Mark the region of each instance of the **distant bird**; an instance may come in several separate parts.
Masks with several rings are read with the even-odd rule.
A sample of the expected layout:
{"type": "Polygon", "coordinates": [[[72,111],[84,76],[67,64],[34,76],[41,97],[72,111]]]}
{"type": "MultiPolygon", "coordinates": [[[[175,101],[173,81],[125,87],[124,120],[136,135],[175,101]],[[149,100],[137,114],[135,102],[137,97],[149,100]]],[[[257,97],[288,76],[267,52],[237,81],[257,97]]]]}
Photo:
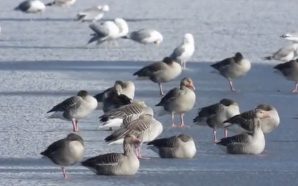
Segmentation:
{"type": "Polygon", "coordinates": [[[278,60],[284,62],[285,62],[296,59],[298,54],[298,43],[292,43],[288,45],[282,48],[281,48],[271,55],[263,58],[266,60],[278,60]]]}
{"type": "Polygon", "coordinates": [[[109,6],[107,5],[100,5],[95,7],[89,8],[79,12],[77,15],[77,19],[82,22],[89,21],[95,22],[101,19],[104,15],[104,13],[109,11],[109,6]]]}
{"type": "MultiPolygon", "coordinates": [[[[156,106],[160,106],[163,107],[164,111],[171,113],[172,119],[172,127],[176,127],[174,120],[175,113],[176,114],[180,114],[180,117],[181,123],[179,127],[183,127],[185,126],[184,119],[184,114],[189,111],[194,107],[196,100],[196,96],[194,91],[195,87],[191,78],[187,77],[186,77],[181,80],[180,84],[180,88],[175,88],[170,90],[161,100],[156,106]]],[[[161,111],[160,114],[164,114],[161,111]]]]}
{"type": "Polygon", "coordinates": [[[127,34],[129,30],[127,22],[123,19],[121,18],[117,18],[113,20],[115,21],[106,21],[99,25],[92,24],[88,26],[94,31],[94,34],[90,35],[93,37],[88,41],[88,45],[89,44],[96,41],[98,43],[96,44],[101,44],[106,41],[112,41],[122,37],[127,34]]]}
{"type": "Polygon", "coordinates": [[[196,153],[196,146],[194,141],[192,137],[184,134],[180,134],[180,135],[167,138],[162,138],[154,140],[148,143],[149,147],[148,148],[158,153],[161,158],[175,158],[186,159],[190,159],[194,157],[196,153]]]}
{"type": "Polygon", "coordinates": [[[140,145],[141,141],[139,139],[132,135],[128,135],[124,137],[123,147],[124,153],[110,153],[96,156],[86,160],[82,162],[82,165],[88,168],[96,174],[99,175],[133,175],[137,173],[140,164],[135,152],[136,148],[140,145]]]}
{"type": "Polygon", "coordinates": [[[147,106],[145,102],[141,101],[135,101],[130,104],[126,105],[125,105],[117,109],[112,110],[108,112],[107,112],[101,116],[100,117],[100,122],[104,125],[99,127],[102,128],[113,128],[111,129],[119,128],[122,124],[124,119],[127,117],[135,118],[135,119],[139,118],[140,115],[144,114],[148,114],[153,115],[153,111],[151,107],[147,106]]]}
{"type": "MultiPolygon", "coordinates": [[[[162,133],[163,129],[163,125],[150,114],[142,114],[138,118],[128,117],[124,118],[123,123],[120,128],[112,133],[112,134],[105,138],[105,141],[110,144],[116,144],[123,143],[123,138],[124,140],[125,135],[129,134],[137,136],[141,141],[141,144],[145,142],[147,142],[151,141],[155,139],[162,133]]],[[[137,152],[137,156],[142,159],[141,151],[141,147],[139,147],[137,152]]]]}
{"type": "Polygon", "coordinates": [[[275,66],[274,65],[274,69],[278,70],[286,79],[291,81],[295,81],[295,88],[291,91],[294,93],[298,93],[298,59],[294,60],[292,60],[288,62],[282,63],[275,66]]]}
{"type": "Polygon", "coordinates": [[[97,108],[97,101],[93,96],[89,95],[87,91],[83,90],[82,90],[78,92],[77,96],[74,96],[67,99],[60,103],[55,106],[50,110],[46,113],[54,112],[53,114],[48,117],[49,118],[58,118],[72,121],[73,129],[74,132],[79,131],[78,124],[78,120],[84,118],[97,108]]]}
{"type": "Polygon", "coordinates": [[[262,110],[257,110],[257,113],[253,120],[253,130],[252,132],[244,133],[230,137],[224,138],[220,140],[217,144],[222,146],[225,147],[227,153],[234,154],[259,154],[263,152],[265,148],[265,139],[264,134],[261,128],[261,123],[260,119],[264,119],[264,118],[268,117],[268,113],[262,110]]]}
{"type": "MultiPolygon", "coordinates": [[[[228,99],[223,99],[219,101],[221,102],[208,106],[204,107],[199,110],[198,115],[193,121],[199,125],[203,126],[206,125],[213,129],[213,143],[217,142],[216,131],[217,128],[224,128],[224,124],[223,122],[232,117],[236,115],[240,114],[240,111],[238,103],[232,100],[228,99]]],[[[225,137],[227,137],[227,129],[225,129],[225,137]]]]}
{"type": "Polygon", "coordinates": [[[54,6],[52,5],[63,7],[67,7],[72,5],[77,1],[75,0],[54,0],[51,2],[46,4],[46,6],[54,6]]]}
{"type": "Polygon", "coordinates": [[[84,151],[84,141],[79,135],[72,133],[65,138],[57,141],[51,144],[45,151],[41,152],[41,155],[48,157],[52,162],[60,166],[62,170],[64,178],[66,179],[67,175],[65,170],[65,166],[68,166],[73,165],[81,161],[83,157],[84,151]]]}
{"type": "Polygon", "coordinates": [[[43,12],[46,8],[46,7],[43,2],[42,2],[39,0],[28,0],[24,1],[17,6],[14,10],[23,11],[21,12],[30,13],[38,13],[43,12]]]}
{"type": "Polygon", "coordinates": [[[260,120],[260,125],[263,132],[265,134],[272,132],[273,130],[279,126],[280,122],[280,118],[278,112],[274,106],[265,104],[260,104],[254,109],[234,116],[224,121],[224,124],[226,128],[235,132],[252,132],[254,127],[254,119],[260,110],[267,113],[268,117],[262,118],[260,120]]]}
{"type": "Polygon", "coordinates": [[[294,32],[290,33],[286,33],[280,36],[282,38],[296,43],[297,41],[298,43],[298,32],[294,32]]]}
{"type": "Polygon", "coordinates": [[[129,33],[125,36],[122,37],[128,39],[129,39],[142,44],[152,44],[160,45],[163,40],[163,37],[161,33],[156,30],[150,29],[139,29],[141,30],[134,31],[130,33],[129,33]]]}
{"type": "Polygon", "coordinates": [[[179,76],[182,72],[182,70],[181,65],[172,59],[168,57],[165,57],[162,61],[153,63],[146,66],[142,68],[132,75],[137,76],[141,79],[149,79],[154,82],[158,83],[160,91],[160,95],[164,95],[162,84],[163,83],[173,80],[179,76]]]}
{"type": "Polygon", "coordinates": [[[184,69],[186,68],[186,62],[191,58],[194,53],[195,49],[194,39],[192,34],[188,33],[184,35],[184,39],[182,43],[176,48],[175,48],[173,52],[170,56],[173,60],[180,62],[184,69]]]}
{"type": "Polygon", "coordinates": [[[247,73],[251,68],[251,64],[249,60],[244,58],[242,54],[239,52],[237,52],[234,57],[227,58],[221,61],[211,65],[211,67],[212,67],[219,71],[220,74],[228,80],[230,87],[231,91],[236,91],[233,85],[232,80],[238,78],[247,74],[247,73]]]}

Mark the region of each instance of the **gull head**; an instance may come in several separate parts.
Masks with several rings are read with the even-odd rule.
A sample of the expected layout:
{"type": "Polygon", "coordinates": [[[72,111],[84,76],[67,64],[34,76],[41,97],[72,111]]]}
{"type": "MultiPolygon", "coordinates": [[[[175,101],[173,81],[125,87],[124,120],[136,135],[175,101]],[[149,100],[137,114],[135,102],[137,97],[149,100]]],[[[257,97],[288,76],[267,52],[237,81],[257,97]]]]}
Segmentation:
{"type": "Polygon", "coordinates": [[[110,10],[109,5],[104,5],[102,6],[101,5],[97,6],[98,9],[104,11],[104,12],[108,12],[110,10]]]}
{"type": "Polygon", "coordinates": [[[187,32],[184,36],[184,43],[194,43],[194,38],[192,34],[188,33],[187,32]]]}

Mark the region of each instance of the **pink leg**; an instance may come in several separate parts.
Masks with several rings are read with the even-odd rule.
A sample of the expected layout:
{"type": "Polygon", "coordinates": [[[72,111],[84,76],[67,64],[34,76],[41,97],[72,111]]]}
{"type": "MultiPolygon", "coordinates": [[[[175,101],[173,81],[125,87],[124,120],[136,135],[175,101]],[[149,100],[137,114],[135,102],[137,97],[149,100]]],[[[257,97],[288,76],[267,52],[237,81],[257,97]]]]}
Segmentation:
{"type": "Polygon", "coordinates": [[[228,137],[228,132],[227,128],[224,128],[224,136],[225,138],[228,137]]]}
{"type": "Polygon", "coordinates": [[[157,83],[159,84],[160,91],[160,95],[163,96],[164,94],[162,87],[162,84],[161,83],[157,83]]]}
{"type": "Polygon", "coordinates": [[[216,133],[216,129],[214,127],[213,132],[213,142],[215,143],[219,142],[217,140],[216,133]]]}
{"type": "Polygon", "coordinates": [[[233,85],[233,84],[232,80],[227,80],[229,81],[230,89],[231,91],[235,92],[236,91],[233,85]]]}
{"type": "Polygon", "coordinates": [[[76,128],[76,132],[80,131],[79,130],[78,124],[78,120],[75,120],[76,128]]]}
{"type": "Polygon", "coordinates": [[[172,127],[176,127],[174,120],[174,117],[175,115],[173,111],[171,115],[172,117],[171,116],[172,120],[172,127]]]}
{"type": "Polygon", "coordinates": [[[73,131],[74,132],[76,132],[76,119],[72,119],[73,131]]]}
{"type": "Polygon", "coordinates": [[[292,93],[298,93],[298,82],[296,82],[295,87],[292,91],[292,93]]]}
{"type": "Polygon", "coordinates": [[[64,179],[67,179],[69,177],[67,175],[64,167],[61,167],[64,179]]]}
{"type": "Polygon", "coordinates": [[[180,116],[181,123],[180,126],[181,128],[185,127],[184,120],[184,113],[181,113],[180,116]]]}

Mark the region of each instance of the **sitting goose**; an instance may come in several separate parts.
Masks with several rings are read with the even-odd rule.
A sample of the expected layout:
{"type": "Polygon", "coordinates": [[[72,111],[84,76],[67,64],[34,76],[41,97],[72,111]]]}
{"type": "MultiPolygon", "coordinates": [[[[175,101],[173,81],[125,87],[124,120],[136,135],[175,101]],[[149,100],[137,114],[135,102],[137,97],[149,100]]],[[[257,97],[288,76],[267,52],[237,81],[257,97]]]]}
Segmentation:
{"type": "MultiPolygon", "coordinates": [[[[194,107],[196,99],[196,96],[194,91],[195,87],[191,78],[187,77],[186,77],[181,80],[180,84],[180,88],[175,88],[170,90],[161,100],[156,106],[162,106],[164,110],[165,111],[171,113],[172,119],[172,127],[176,127],[174,120],[175,114],[180,114],[181,123],[179,127],[183,127],[185,126],[184,121],[184,113],[189,111],[194,107]]],[[[160,115],[164,114],[161,111],[160,115]]]]}
{"type": "Polygon", "coordinates": [[[190,159],[194,157],[196,153],[196,146],[192,137],[188,136],[189,135],[180,134],[180,135],[167,138],[162,138],[154,140],[146,144],[151,146],[147,147],[158,153],[161,158],[173,158],[190,159]]]}
{"type": "Polygon", "coordinates": [[[267,113],[268,117],[262,118],[261,117],[260,122],[261,128],[264,134],[270,133],[271,132],[280,125],[280,120],[278,112],[275,107],[265,104],[260,104],[253,110],[247,111],[235,116],[228,119],[224,122],[225,127],[230,130],[237,132],[248,132],[253,131],[254,126],[253,121],[256,116],[258,110],[261,110],[267,113]]]}
{"type": "Polygon", "coordinates": [[[221,61],[211,65],[211,67],[212,67],[219,71],[220,74],[228,80],[230,87],[231,91],[236,91],[233,85],[232,80],[236,78],[238,78],[247,74],[247,73],[251,68],[251,64],[249,60],[245,59],[241,53],[239,52],[237,52],[234,57],[227,58],[221,61]]]}
{"type": "Polygon", "coordinates": [[[298,59],[294,60],[293,60],[283,63],[279,64],[275,66],[274,65],[274,70],[275,69],[281,72],[283,76],[287,79],[291,81],[295,81],[295,88],[291,91],[294,93],[298,93],[298,59]]]}
{"type": "Polygon", "coordinates": [[[135,150],[136,146],[139,146],[140,142],[141,141],[134,136],[132,135],[126,135],[124,139],[123,146],[124,153],[110,153],[101,155],[94,157],[93,157],[82,162],[82,165],[88,168],[92,171],[96,173],[98,175],[135,175],[139,168],[139,160],[136,155],[135,150]]]}
{"type": "MultiPolygon", "coordinates": [[[[232,117],[236,115],[240,114],[239,106],[238,103],[232,100],[228,99],[223,99],[219,101],[221,102],[212,105],[201,108],[198,114],[198,115],[193,121],[199,125],[204,126],[208,126],[212,128],[213,130],[213,143],[217,142],[216,131],[217,128],[224,128],[224,126],[223,122],[232,117]]],[[[225,127],[225,137],[227,137],[227,130],[225,127]]]]}
{"type": "Polygon", "coordinates": [[[67,175],[65,170],[65,166],[69,166],[74,164],[82,160],[84,152],[84,141],[79,135],[72,133],[65,138],[57,141],[51,144],[45,151],[41,152],[41,155],[48,157],[52,162],[58,165],[60,165],[65,179],[67,178],[67,175]]]}
{"type": "Polygon", "coordinates": [[[252,132],[244,133],[234,136],[221,139],[217,144],[227,148],[226,149],[227,153],[234,154],[259,154],[263,152],[265,148],[265,139],[264,134],[261,128],[261,119],[263,119],[267,117],[269,117],[267,112],[260,110],[256,109],[256,114],[253,120],[252,119],[253,130],[252,132]]]}
{"type": "Polygon", "coordinates": [[[97,101],[93,96],[89,95],[87,91],[83,90],[82,90],[78,92],[77,96],[74,96],[67,99],[60,103],[55,106],[50,110],[46,113],[54,112],[53,114],[48,117],[49,118],[58,118],[72,121],[73,129],[74,132],[79,131],[78,124],[78,120],[84,118],[97,108],[97,101]]]}
{"type": "Polygon", "coordinates": [[[164,93],[162,87],[162,83],[164,83],[170,81],[174,79],[180,75],[182,71],[181,65],[179,64],[175,61],[168,57],[166,57],[160,62],[156,62],[142,68],[133,74],[134,76],[138,76],[138,77],[147,79],[147,78],[156,83],[158,83],[160,90],[160,95],[164,95],[164,93]]]}

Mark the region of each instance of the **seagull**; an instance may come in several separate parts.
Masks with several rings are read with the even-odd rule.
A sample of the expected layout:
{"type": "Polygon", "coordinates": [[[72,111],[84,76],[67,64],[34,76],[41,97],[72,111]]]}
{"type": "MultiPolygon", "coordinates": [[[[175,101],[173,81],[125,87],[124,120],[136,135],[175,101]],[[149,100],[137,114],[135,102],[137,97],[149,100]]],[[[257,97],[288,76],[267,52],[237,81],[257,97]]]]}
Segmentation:
{"type": "Polygon", "coordinates": [[[54,112],[53,114],[48,117],[49,118],[58,118],[72,121],[73,129],[74,133],[75,132],[79,131],[78,124],[78,120],[84,118],[97,108],[97,101],[93,96],[89,95],[87,91],[83,90],[82,90],[78,92],[77,96],[74,96],[67,99],[53,107],[52,109],[47,112],[48,113],[54,112]]]}
{"type": "Polygon", "coordinates": [[[42,155],[47,157],[54,163],[61,166],[62,172],[65,179],[67,178],[67,175],[65,170],[65,166],[68,166],[73,165],[81,161],[83,157],[84,151],[84,142],[82,138],[78,135],[74,133],[71,133],[65,138],[57,141],[53,143],[44,151],[40,153],[42,155]]]}
{"type": "Polygon", "coordinates": [[[28,0],[24,1],[17,6],[14,10],[23,11],[21,12],[30,13],[38,13],[43,12],[46,8],[46,7],[43,2],[42,2],[39,0],[28,0]]]}
{"type": "MultiPolygon", "coordinates": [[[[212,128],[213,130],[213,142],[215,143],[217,142],[216,131],[217,128],[224,128],[224,124],[223,122],[232,117],[236,115],[240,114],[239,106],[237,102],[233,101],[234,100],[223,98],[225,99],[220,100],[220,102],[212,105],[201,108],[198,114],[199,115],[195,117],[193,121],[199,125],[204,126],[208,126],[212,128]]],[[[225,127],[225,137],[227,137],[227,130],[225,127]]]]}
{"type": "MultiPolygon", "coordinates": [[[[175,114],[180,114],[180,117],[181,123],[179,127],[183,127],[185,126],[184,119],[184,113],[190,111],[194,106],[196,100],[196,96],[194,91],[195,87],[191,78],[187,77],[186,77],[181,80],[180,84],[180,88],[175,88],[170,90],[161,100],[156,106],[160,106],[163,107],[164,111],[171,113],[172,119],[172,127],[176,127],[174,120],[175,114]]],[[[164,113],[160,112],[160,116],[164,113]]]]}
{"type": "Polygon", "coordinates": [[[236,78],[238,78],[247,74],[247,73],[251,68],[251,64],[249,60],[244,58],[242,54],[239,52],[237,52],[234,57],[227,58],[223,60],[211,65],[211,67],[215,68],[220,74],[228,80],[230,87],[231,91],[236,91],[233,85],[232,80],[236,78]]]}
{"type": "Polygon", "coordinates": [[[109,6],[107,5],[100,5],[98,6],[86,9],[82,11],[77,14],[77,20],[84,22],[86,21],[90,21],[95,22],[101,19],[104,15],[104,13],[109,11],[109,6]]]}
{"type": "Polygon", "coordinates": [[[295,87],[292,91],[292,93],[298,93],[298,59],[294,60],[293,60],[283,63],[279,64],[275,66],[274,65],[274,70],[275,69],[282,73],[283,76],[287,79],[291,81],[295,81],[295,87]]]}
{"type": "Polygon", "coordinates": [[[51,2],[46,4],[46,6],[54,6],[52,5],[63,7],[67,7],[72,5],[77,1],[75,0],[55,0],[51,2]]]}
{"type": "Polygon", "coordinates": [[[188,33],[187,32],[184,36],[184,39],[182,43],[176,48],[175,48],[173,52],[170,56],[173,60],[180,62],[184,69],[186,68],[186,62],[191,58],[194,53],[195,49],[194,39],[192,34],[188,33]]]}
{"type": "Polygon", "coordinates": [[[143,44],[150,44],[152,43],[158,45],[163,41],[163,37],[161,33],[156,30],[150,29],[139,29],[141,30],[134,31],[130,33],[125,36],[123,36],[123,38],[128,39],[130,39],[136,42],[143,44]]]}
{"type": "Polygon", "coordinates": [[[286,33],[280,36],[281,38],[291,41],[295,43],[298,42],[298,32],[294,32],[290,33],[286,33]]]}
{"type": "Polygon", "coordinates": [[[224,124],[226,128],[235,132],[249,132],[253,131],[254,124],[253,123],[254,118],[255,118],[259,111],[262,111],[267,113],[268,117],[260,119],[260,122],[261,128],[264,134],[271,133],[274,129],[278,127],[280,123],[280,118],[278,112],[274,106],[266,104],[260,104],[254,109],[234,116],[224,121],[224,124]]]}
{"type": "Polygon", "coordinates": [[[153,63],[142,68],[132,75],[137,76],[141,79],[149,79],[154,82],[158,83],[160,91],[160,95],[164,95],[164,93],[162,87],[162,83],[164,83],[172,80],[179,76],[182,72],[182,70],[181,65],[172,59],[168,57],[165,57],[162,61],[153,63]]]}
{"type": "Polygon", "coordinates": [[[253,120],[252,121],[253,128],[252,132],[244,133],[230,137],[224,138],[220,140],[217,144],[222,146],[226,148],[227,153],[234,154],[259,154],[263,152],[265,148],[265,139],[264,134],[261,128],[261,122],[260,120],[265,118],[268,117],[268,113],[262,110],[258,110],[255,112],[257,112],[253,120]]]}
{"type": "Polygon", "coordinates": [[[136,148],[140,145],[141,141],[133,135],[126,135],[124,139],[123,145],[123,149],[124,153],[110,153],[96,156],[88,159],[82,162],[81,164],[89,169],[98,175],[132,175],[136,174],[139,168],[140,164],[135,152],[136,148]]]}
{"type": "Polygon", "coordinates": [[[148,143],[149,147],[148,148],[153,150],[153,151],[158,153],[161,158],[172,158],[187,159],[191,159],[195,156],[196,152],[196,146],[194,141],[192,137],[184,134],[180,134],[180,135],[167,138],[162,138],[154,140],[148,143]]]}
{"type": "Polygon", "coordinates": [[[265,60],[278,60],[284,62],[285,62],[296,59],[297,58],[298,48],[298,43],[292,43],[288,45],[282,48],[281,48],[270,56],[264,57],[265,60]]]}

